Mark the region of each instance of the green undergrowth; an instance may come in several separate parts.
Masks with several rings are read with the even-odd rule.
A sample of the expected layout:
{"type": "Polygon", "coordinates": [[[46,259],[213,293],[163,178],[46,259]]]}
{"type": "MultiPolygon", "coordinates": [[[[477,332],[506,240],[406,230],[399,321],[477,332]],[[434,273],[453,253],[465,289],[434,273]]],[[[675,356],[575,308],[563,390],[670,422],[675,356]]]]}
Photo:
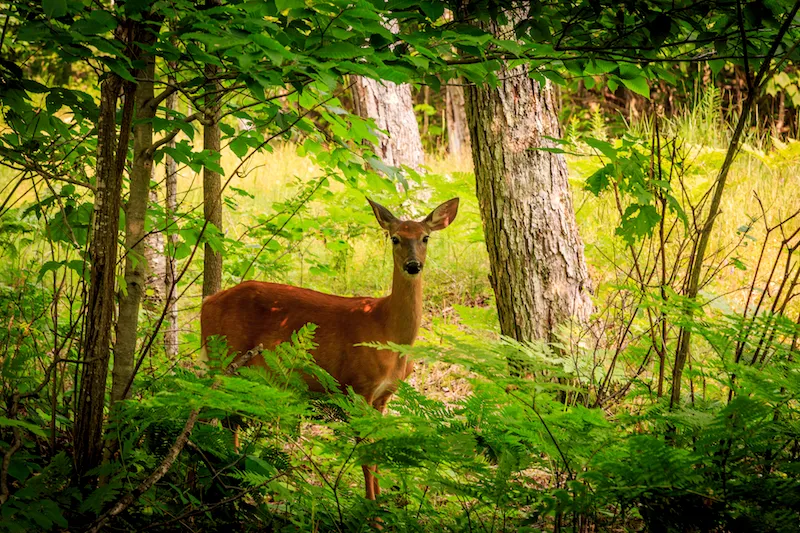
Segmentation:
{"type": "MultiPolygon", "coordinates": [[[[157,335],[133,387],[133,399],[117,404],[108,414],[108,431],[121,445],[99,470],[103,484],[90,487],[73,478],[70,442],[76,369],[69,363],[48,370],[56,346],[61,357],[74,360],[84,274],[80,252],[59,244],[73,237],[27,188],[0,221],[0,316],[0,379],[4,392],[14,390],[25,397],[13,417],[0,414],[0,448],[7,450],[19,435],[21,444],[8,465],[10,496],[0,509],[0,531],[79,530],[134,488],[165,459],[193,410],[201,409],[201,418],[166,476],[139,497],[113,525],[121,530],[368,531],[379,521],[384,531],[791,531],[800,520],[800,444],[796,301],[742,317],[747,287],[768,300],[785,278],[768,279],[756,266],[767,235],[766,224],[800,209],[794,180],[800,163],[800,142],[765,139],[751,133],[733,167],[710,248],[710,265],[719,265],[700,293],[703,303],[688,322],[678,278],[663,299],[656,281],[643,286],[632,281],[631,247],[647,266],[657,262],[658,221],[620,215],[613,189],[617,183],[623,212],[633,204],[642,213],[661,189],[676,199],[669,216],[676,238],[664,247],[675,272],[685,269],[677,239],[723,160],[731,126],[704,106],[660,124],[664,144],[675,143],[683,156],[662,161],[681,177],[667,187],[647,181],[653,124],[642,120],[617,139],[604,131],[602,121],[566,140],[574,202],[594,286],[597,318],[593,327],[565,327],[552,343],[521,344],[500,336],[470,161],[431,158],[427,174],[409,176],[412,187],[401,190],[379,179],[358,190],[324,178],[301,147],[287,143],[256,159],[227,189],[223,233],[204,237],[225,249],[225,287],[246,279],[278,281],[342,295],[386,295],[391,287],[391,251],[364,197],[369,196],[402,217],[422,218],[437,204],[457,195],[462,199],[456,222],[432,238],[425,273],[425,320],[414,348],[391,346],[416,360],[415,374],[401,386],[383,418],[313,365],[314,328],[309,326],[265,358],[271,373],[248,367],[231,377],[197,368],[199,293],[202,245],[197,238],[201,181],[187,169],[180,170],[178,267],[187,270],[179,285],[181,354],[169,361],[157,335]],[[670,407],[668,389],[677,326],[692,330],[695,340],[681,404],[670,407]],[[654,315],[669,324],[664,390],[659,390],[658,360],[648,319],[654,315]],[[376,503],[363,499],[363,464],[377,464],[382,495],[376,503]],[[329,384],[329,394],[312,396],[298,375],[302,370],[329,384]],[[616,168],[625,168],[649,187],[637,195],[631,179],[614,181],[616,168]],[[234,448],[232,427],[241,426],[241,448],[234,448]],[[55,315],[50,304],[57,290],[60,298],[55,315]]],[[[89,223],[87,194],[60,190],[76,239],[85,244],[89,223]]],[[[141,322],[145,346],[160,317],[161,307],[146,304],[141,322]]],[[[151,205],[152,229],[165,226],[164,209],[151,205]]],[[[771,265],[780,251],[767,242],[763,262],[771,265]]],[[[235,166],[236,156],[225,152],[222,167],[235,166]]],[[[798,226],[789,221],[786,236],[798,226]]]]}

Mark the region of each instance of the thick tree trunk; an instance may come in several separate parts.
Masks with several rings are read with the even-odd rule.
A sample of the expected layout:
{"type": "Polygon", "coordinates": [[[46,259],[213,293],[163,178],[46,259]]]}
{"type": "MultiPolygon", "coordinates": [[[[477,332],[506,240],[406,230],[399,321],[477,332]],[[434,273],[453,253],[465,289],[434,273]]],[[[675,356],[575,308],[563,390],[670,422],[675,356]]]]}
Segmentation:
{"type": "MultiPolygon", "coordinates": [[[[165,155],[166,179],[165,178],[167,217],[166,216],[167,234],[170,244],[165,255],[165,273],[164,282],[168,308],[166,317],[167,323],[164,340],[165,346],[165,353],[170,360],[178,354],[178,314],[176,286],[176,261],[174,257],[174,251],[178,244],[178,235],[176,226],[177,192],[177,166],[175,160],[169,155],[165,155]]],[[[173,94],[168,97],[166,104],[167,109],[173,111],[177,110],[177,94],[173,94]]],[[[176,142],[172,140],[167,146],[174,147],[176,142]]],[[[175,84],[175,78],[170,75],[170,82],[175,84]]]]}
{"type": "Polygon", "coordinates": [[[357,77],[353,85],[354,103],[357,113],[362,117],[374,119],[378,128],[389,134],[378,133],[379,143],[376,147],[376,153],[386,165],[395,166],[406,165],[418,170],[424,163],[424,154],[419,129],[414,111],[410,84],[399,85],[386,81],[381,82],[367,78],[357,77]]]}
{"type": "Polygon", "coordinates": [[[544,136],[560,137],[556,104],[551,89],[529,78],[525,66],[501,74],[499,87],[470,87],[466,92],[466,103],[479,203],[491,267],[491,281],[496,297],[502,333],[519,340],[551,339],[558,325],[572,320],[586,322],[593,309],[590,294],[590,281],[573,209],[566,164],[564,156],[534,149],[551,145],[544,136]]]}
{"type": "MultiPolygon", "coordinates": [[[[450,154],[458,156],[468,154],[470,147],[470,136],[465,107],[465,100],[463,87],[459,85],[448,85],[445,89],[445,119],[448,138],[448,150],[450,154]]],[[[455,80],[457,83],[461,80],[455,80]]]]}
{"type": "MultiPolygon", "coordinates": [[[[219,153],[221,148],[220,140],[219,115],[219,101],[221,93],[221,84],[216,81],[208,84],[208,96],[205,101],[204,141],[204,150],[219,153]]],[[[221,177],[220,174],[204,167],[203,173],[204,215],[207,225],[212,225],[222,231],[221,177]]],[[[222,270],[222,257],[221,253],[214,251],[207,241],[204,247],[204,273],[202,294],[204,298],[221,290],[222,270]]],[[[218,69],[215,65],[209,64],[205,68],[206,78],[215,79],[218,69]]],[[[219,0],[206,0],[206,7],[219,6],[219,0]]]]}
{"type": "Polygon", "coordinates": [[[120,289],[119,306],[119,315],[117,325],[117,338],[115,348],[111,399],[112,403],[125,398],[129,390],[129,384],[132,378],[137,340],[139,311],[147,276],[148,266],[145,254],[145,227],[146,211],[149,198],[153,159],[150,149],[153,142],[153,129],[152,120],[155,115],[156,108],[150,104],[154,97],[153,79],[154,73],[154,59],[149,57],[145,68],[138,73],[140,78],[135,94],[136,121],[133,130],[133,160],[130,172],[130,187],[125,220],[126,229],[125,246],[126,250],[125,267],[125,287],[120,289]]]}
{"type": "Polygon", "coordinates": [[[75,460],[77,472],[82,475],[98,465],[102,458],[103,441],[102,436],[107,374],[109,365],[111,333],[115,308],[115,290],[117,249],[122,173],[117,161],[116,107],[122,82],[117,75],[110,73],[102,83],[97,132],[96,191],[95,196],[91,240],[89,250],[91,265],[89,289],[85,319],[80,389],[76,413],[74,436],[75,460]]]}

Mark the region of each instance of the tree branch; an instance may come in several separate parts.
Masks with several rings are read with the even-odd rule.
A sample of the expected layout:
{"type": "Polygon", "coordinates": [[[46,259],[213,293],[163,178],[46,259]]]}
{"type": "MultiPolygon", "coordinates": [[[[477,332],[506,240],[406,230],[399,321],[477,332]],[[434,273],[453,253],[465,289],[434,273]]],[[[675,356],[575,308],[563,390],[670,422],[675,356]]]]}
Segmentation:
{"type": "MultiPolygon", "coordinates": [[[[151,156],[162,146],[169,143],[171,141],[182,131],[181,128],[175,128],[168,134],[151,145],[147,150],[147,155],[151,156]]],[[[190,123],[196,120],[203,122],[201,119],[204,114],[201,112],[196,112],[190,115],[189,115],[183,119],[183,122],[190,123]]]]}
{"type": "MultiPolygon", "coordinates": [[[[765,74],[769,71],[770,63],[800,7],[800,0],[796,0],[792,9],[787,15],[770,48],[752,84],[744,103],[724,160],[715,183],[707,217],[701,228],[693,259],[690,265],[688,282],[685,294],[688,299],[694,301],[698,295],[705,254],[716,219],[719,214],[722,195],[732,163],[739,150],[739,145],[745,124],[749,120],[750,112],[760,91],[765,74]]],[[[673,368],[672,390],[670,396],[670,408],[676,407],[680,402],[681,380],[684,367],[688,358],[692,332],[689,327],[683,325],[679,333],[673,368]]],[[[690,307],[685,312],[690,319],[695,310],[690,307]]]]}

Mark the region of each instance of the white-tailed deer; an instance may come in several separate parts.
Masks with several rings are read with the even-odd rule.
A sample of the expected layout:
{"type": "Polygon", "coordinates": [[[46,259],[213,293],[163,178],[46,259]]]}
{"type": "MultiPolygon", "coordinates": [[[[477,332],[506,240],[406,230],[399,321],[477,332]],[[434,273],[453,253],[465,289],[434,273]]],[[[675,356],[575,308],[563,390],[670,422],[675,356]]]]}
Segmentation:
{"type": "MultiPolygon", "coordinates": [[[[388,232],[392,242],[394,265],[391,295],[381,298],[335,296],[288,285],[254,281],[248,281],[206,298],[201,311],[201,334],[204,345],[208,337],[215,335],[225,337],[230,351],[243,353],[259,345],[269,350],[291,339],[291,334],[310,322],[316,325],[315,342],[319,345],[312,354],[317,364],[335,378],[343,389],[350,387],[371,405],[383,413],[399,382],[409,376],[413,368],[412,362],[392,351],[357,346],[362,343],[382,343],[413,344],[420,326],[422,311],[422,272],[425,264],[427,244],[431,232],[443,229],[454,221],[460,199],[454,198],[437,207],[422,221],[399,220],[386,208],[368,199],[380,226],[388,232]]],[[[379,493],[379,484],[371,472],[378,470],[363,465],[367,499],[374,499],[379,493]]],[[[325,392],[310,376],[307,381],[311,390],[325,392]]],[[[255,356],[249,365],[264,365],[263,357],[255,356]]]]}

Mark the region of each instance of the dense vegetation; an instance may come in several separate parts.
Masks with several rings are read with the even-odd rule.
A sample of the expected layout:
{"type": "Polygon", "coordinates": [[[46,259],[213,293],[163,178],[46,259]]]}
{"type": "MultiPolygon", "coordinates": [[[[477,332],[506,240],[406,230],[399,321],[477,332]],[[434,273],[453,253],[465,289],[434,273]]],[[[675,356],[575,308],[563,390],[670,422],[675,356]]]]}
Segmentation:
{"type": "Polygon", "coordinates": [[[800,518],[800,365],[798,361],[800,208],[796,57],[798,4],[677,2],[526,4],[503,3],[375,2],[94,2],[2,2],[0,170],[0,531],[220,531],[550,531],[796,531],[800,518]],[[563,323],[546,339],[515,339],[501,335],[471,157],[446,152],[447,130],[440,111],[447,85],[497,83],[500,69],[526,64],[533,79],[559,85],[563,136],[531,149],[567,157],[577,220],[590,271],[595,311],[589,323],[563,323]],[[425,318],[415,346],[390,346],[418,361],[414,376],[400,386],[385,416],[332,383],[328,395],[310,394],[298,371],[330,381],[313,363],[314,324],[265,357],[268,370],[237,366],[218,344],[208,347],[215,365],[200,364],[199,320],[205,259],[221,251],[223,288],[248,278],[275,281],[343,295],[385,295],[391,287],[391,245],[370,211],[364,194],[406,217],[419,218],[448,197],[462,198],[457,221],[432,237],[425,275],[425,318]],[[353,113],[353,76],[411,83],[426,153],[426,168],[394,168],[380,161],[375,121],[353,113]],[[129,374],[102,375],[100,458],[85,450],[87,369],[104,356],[91,342],[101,286],[110,292],[105,370],[110,368],[108,347],[118,356],[121,335],[133,332],[129,374]],[[115,171],[120,189],[107,249],[119,251],[99,278],[98,217],[115,171]],[[222,174],[222,223],[210,223],[202,172],[222,174]],[[175,263],[170,286],[135,269],[157,255],[175,263]],[[362,464],[378,464],[382,493],[376,502],[363,498],[362,464]],[[167,339],[172,291],[178,303],[177,352],[167,339]],[[204,149],[202,130],[219,122],[221,150],[204,149]],[[143,292],[131,326],[121,311],[137,285],[143,292]],[[130,242],[137,192],[144,192],[139,237],[130,242]],[[166,197],[170,160],[177,165],[177,199],[166,197]],[[149,79],[152,106],[134,104],[149,79]],[[511,36],[491,31],[516,18],[511,36]]]}

